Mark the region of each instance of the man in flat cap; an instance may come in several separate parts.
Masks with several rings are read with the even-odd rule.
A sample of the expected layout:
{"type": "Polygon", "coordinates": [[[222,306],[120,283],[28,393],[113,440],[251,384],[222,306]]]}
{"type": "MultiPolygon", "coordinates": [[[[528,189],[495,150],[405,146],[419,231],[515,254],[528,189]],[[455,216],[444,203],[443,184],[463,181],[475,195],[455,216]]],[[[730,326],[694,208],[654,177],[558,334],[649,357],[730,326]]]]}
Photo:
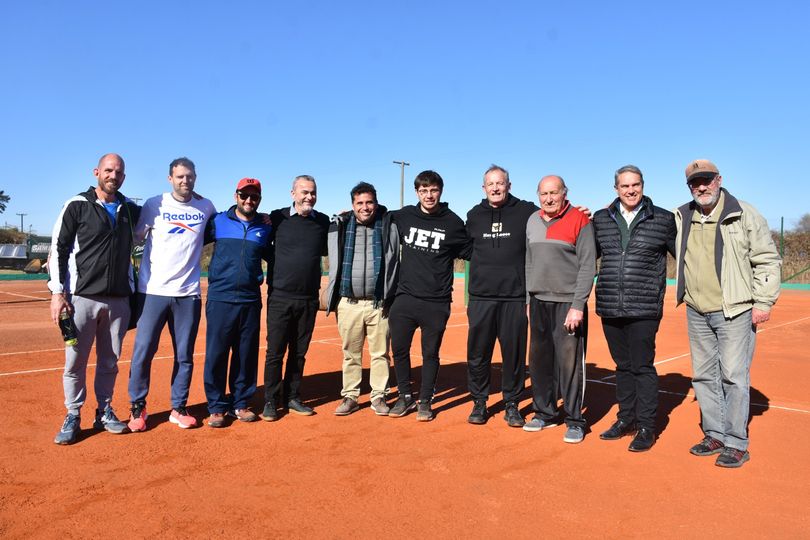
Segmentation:
{"type": "Polygon", "coordinates": [[[747,427],[749,412],[750,370],[755,344],[756,326],[769,320],[771,308],[779,296],[781,262],[765,219],[750,205],[737,199],[721,187],[722,178],[717,167],[707,159],[691,161],[684,174],[694,200],[676,209],[677,247],[676,299],[678,304],[686,302],[688,328],[693,370],[693,386],[701,411],[701,424],[705,438],[689,450],[693,455],[702,456],[718,454],[715,464],[721,467],[739,467],[749,460],[747,427]]]}

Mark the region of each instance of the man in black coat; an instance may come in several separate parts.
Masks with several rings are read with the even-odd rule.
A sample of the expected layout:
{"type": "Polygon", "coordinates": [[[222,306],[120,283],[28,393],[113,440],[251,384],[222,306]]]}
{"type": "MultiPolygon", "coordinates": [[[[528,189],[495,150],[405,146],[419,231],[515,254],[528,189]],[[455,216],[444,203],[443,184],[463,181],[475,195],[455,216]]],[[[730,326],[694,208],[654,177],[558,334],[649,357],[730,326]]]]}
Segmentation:
{"type": "Polygon", "coordinates": [[[616,364],[616,393],[619,409],[617,420],[600,438],[614,440],[636,432],[628,450],[636,452],[649,450],[655,442],[655,424],[658,400],[658,381],[655,366],[655,338],[662,316],[666,282],[667,251],[674,256],[676,231],[673,213],[655,206],[650,198],[643,195],[643,173],[631,164],[616,170],[614,184],[618,197],[608,208],[598,211],[593,220],[601,263],[596,284],[596,312],[600,316],[610,352],[616,364]]]}

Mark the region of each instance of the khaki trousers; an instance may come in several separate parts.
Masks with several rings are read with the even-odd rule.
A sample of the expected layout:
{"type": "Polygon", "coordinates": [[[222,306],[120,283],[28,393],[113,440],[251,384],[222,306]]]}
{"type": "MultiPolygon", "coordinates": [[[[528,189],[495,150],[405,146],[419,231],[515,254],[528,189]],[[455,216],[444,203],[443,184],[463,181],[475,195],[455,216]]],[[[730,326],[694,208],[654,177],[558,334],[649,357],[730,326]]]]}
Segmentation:
{"type": "Polygon", "coordinates": [[[343,387],[340,395],[357,400],[360,394],[360,387],[362,375],[362,357],[364,341],[367,337],[370,360],[370,374],[371,400],[386,396],[389,374],[389,327],[387,318],[382,318],[382,308],[373,308],[373,300],[351,300],[341,297],[337,309],[337,319],[338,329],[342,339],[343,359],[342,369],[343,387]]]}

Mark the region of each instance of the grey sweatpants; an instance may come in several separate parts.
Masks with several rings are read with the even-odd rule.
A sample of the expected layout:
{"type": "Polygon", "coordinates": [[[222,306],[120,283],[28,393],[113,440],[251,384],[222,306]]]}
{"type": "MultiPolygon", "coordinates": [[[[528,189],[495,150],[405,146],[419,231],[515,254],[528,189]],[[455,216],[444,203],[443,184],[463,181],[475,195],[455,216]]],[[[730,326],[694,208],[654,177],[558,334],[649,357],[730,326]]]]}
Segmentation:
{"type": "Polygon", "coordinates": [[[70,299],[74,309],[74,320],[78,334],[78,342],[76,346],[66,346],[65,351],[66,362],[63,377],[65,405],[69,413],[78,414],[86,399],[86,372],[91,349],[95,340],[96,348],[96,364],[94,388],[99,409],[103,409],[112,399],[115,381],[118,370],[117,363],[120,356],[122,342],[126,332],[130,315],[129,301],[127,297],[91,296],[86,297],[75,295],[70,299]]]}

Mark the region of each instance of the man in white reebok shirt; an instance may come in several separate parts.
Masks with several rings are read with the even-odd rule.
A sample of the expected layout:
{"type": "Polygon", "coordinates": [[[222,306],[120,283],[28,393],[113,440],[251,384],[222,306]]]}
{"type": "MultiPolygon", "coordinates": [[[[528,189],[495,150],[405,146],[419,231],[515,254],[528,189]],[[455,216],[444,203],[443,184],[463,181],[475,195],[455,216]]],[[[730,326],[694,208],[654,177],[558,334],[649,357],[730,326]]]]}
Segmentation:
{"type": "Polygon", "coordinates": [[[146,239],[139,276],[138,291],[142,294],[143,308],[138,324],[130,371],[129,392],[132,409],[128,427],[133,432],[146,430],[146,399],[149,389],[151,364],[158,347],[161,332],[168,321],[175,352],[171,383],[171,410],[169,421],[183,428],[197,427],[197,420],[187,412],[186,407],[193,367],[193,354],[201,314],[200,261],[206,223],[216,211],[212,202],[194,192],[196,173],[194,163],[183,156],[170,163],[168,179],[173,191],[148,199],[145,204],[134,232],[136,243],[146,239]]]}

